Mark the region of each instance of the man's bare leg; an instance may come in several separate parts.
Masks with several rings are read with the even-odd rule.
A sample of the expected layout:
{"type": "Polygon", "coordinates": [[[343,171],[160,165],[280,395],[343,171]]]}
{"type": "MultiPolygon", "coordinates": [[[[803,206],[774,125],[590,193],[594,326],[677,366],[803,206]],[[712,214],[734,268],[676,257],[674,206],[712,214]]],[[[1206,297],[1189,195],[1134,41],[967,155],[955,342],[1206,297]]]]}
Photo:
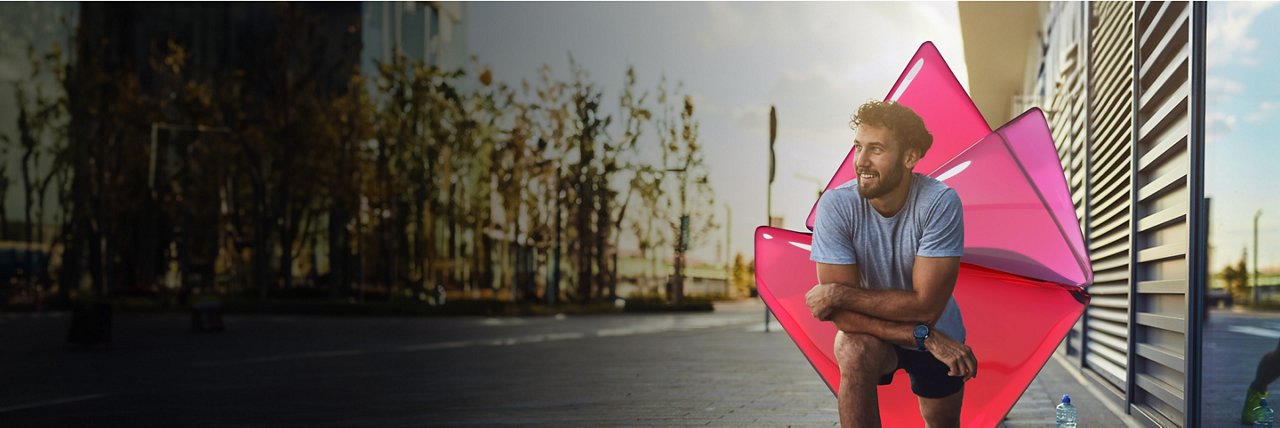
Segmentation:
{"type": "Polygon", "coordinates": [[[1270,384],[1280,377],[1280,349],[1266,353],[1261,359],[1258,364],[1255,376],[1250,386],[1253,390],[1266,392],[1270,384]]]}
{"type": "Polygon", "coordinates": [[[847,334],[843,332],[837,332],[835,343],[835,356],[841,372],[841,378],[838,394],[839,415],[842,427],[880,427],[878,396],[876,389],[880,377],[892,371],[897,366],[897,356],[890,344],[875,337],[864,334],[847,334]]]}
{"type": "Polygon", "coordinates": [[[918,397],[921,413],[926,423],[926,426],[930,428],[948,428],[960,426],[960,418],[964,392],[963,387],[961,390],[949,396],[941,398],[932,398],[918,397]]]}

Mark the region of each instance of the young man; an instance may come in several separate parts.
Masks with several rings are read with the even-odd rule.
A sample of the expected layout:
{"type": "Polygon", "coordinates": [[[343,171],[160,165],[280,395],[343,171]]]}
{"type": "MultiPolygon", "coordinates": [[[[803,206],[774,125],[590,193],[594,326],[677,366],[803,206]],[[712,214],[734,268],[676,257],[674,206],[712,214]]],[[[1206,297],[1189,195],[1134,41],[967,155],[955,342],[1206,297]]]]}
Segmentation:
{"type": "Polygon", "coordinates": [[[933,142],[920,117],[906,107],[892,102],[871,101],[861,106],[850,123],[857,132],[855,140],[857,179],[825,193],[818,204],[811,258],[817,263],[818,284],[806,294],[807,302],[816,318],[836,324],[835,355],[842,374],[837,399],[843,427],[872,427],[880,425],[876,386],[891,383],[893,373],[901,367],[910,375],[912,391],[918,396],[921,413],[929,427],[958,427],[965,381],[977,375],[977,362],[970,348],[964,344],[965,332],[958,306],[952,296],[963,251],[963,220],[960,200],[954,191],[936,179],[911,172],[933,142]]]}

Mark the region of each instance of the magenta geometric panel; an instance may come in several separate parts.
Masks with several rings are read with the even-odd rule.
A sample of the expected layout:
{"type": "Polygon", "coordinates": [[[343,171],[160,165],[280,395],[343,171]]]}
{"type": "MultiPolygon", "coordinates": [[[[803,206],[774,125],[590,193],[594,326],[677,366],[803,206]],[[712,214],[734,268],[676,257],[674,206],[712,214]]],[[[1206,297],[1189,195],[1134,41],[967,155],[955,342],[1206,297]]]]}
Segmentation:
{"type": "MultiPolygon", "coordinates": [[[[885,101],[895,101],[911,108],[921,117],[934,138],[934,144],[925,157],[919,161],[914,171],[925,175],[992,131],[977,108],[936,48],[931,42],[925,42],[918,49],[886,96],[885,101]]],[[[850,151],[839,165],[825,189],[830,190],[854,178],[852,140],[850,136],[849,141],[850,151]]],[[[813,230],[816,200],[806,220],[807,230],[813,230]]],[[[850,108],[855,109],[860,102],[850,102],[850,108]]]]}
{"type": "MultiPolygon", "coordinates": [[[[924,120],[936,142],[915,171],[940,179],[957,191],[963,205],[965,222],[965,251],[954,295],[964,317],[968,339],[979,361],[979,376],[967,382],[962,417],[963,426],[995,426],[1008,413],[1083,311],[1090,297],[1083,290],[1093,279],[1083,239],[1057,153],[1042,113],[1033,108],[992,133],[931,43],[923,44],[887,97],[911,106],[924,120]]],[[[780,324],[835,394],[840,376],[833,356],[834,326],[811,317],[803,296],[816,282],[816,265],[809,260],[812,234],[760,226],[755,237],[756,280],[762,298],[778,318],[780,324]]],[[[915,396],[910,391],[906,374],[899,370],[893,384],[879,387],[881,416],[885,426],[923,426],[915,396]]],[[[836,173],[828,189],[852,180],[851,153],[836,173]]],[[[807,226],[812,229],[812,212],[807,226]]]]}

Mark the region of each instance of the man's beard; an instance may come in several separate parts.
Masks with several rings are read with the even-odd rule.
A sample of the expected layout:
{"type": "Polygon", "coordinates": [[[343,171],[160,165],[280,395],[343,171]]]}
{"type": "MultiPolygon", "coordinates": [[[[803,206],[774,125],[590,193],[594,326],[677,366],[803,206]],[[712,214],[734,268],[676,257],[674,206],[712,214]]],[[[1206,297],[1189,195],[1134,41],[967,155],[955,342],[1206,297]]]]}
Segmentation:
{"type": "Polygon", "coordinates": [[[863,171],[858,171],[859,177],[858,192],[865,199],[873,199],[881,197],[896,189],[901,183],[906,169],[900,166],[896,166],[887,172],[879,174],[876,178],[876,184],[872,187],[866,186],[864,181],[860,178],[863,171]]]}

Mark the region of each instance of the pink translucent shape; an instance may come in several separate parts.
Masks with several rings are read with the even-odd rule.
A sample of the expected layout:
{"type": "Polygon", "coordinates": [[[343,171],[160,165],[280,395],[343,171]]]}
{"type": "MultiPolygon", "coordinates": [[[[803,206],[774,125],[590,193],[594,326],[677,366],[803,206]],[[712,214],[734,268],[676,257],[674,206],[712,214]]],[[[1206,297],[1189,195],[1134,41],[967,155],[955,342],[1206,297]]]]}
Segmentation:
{"type": "Polygon", "coordinates": [[[1081,287],[1093,280],[1082,235],[1045,117],[1039,109],[1030,109],[928,174],[942,180],[958,193],[964,208],[965,240],[965,262],[1035,279],[1081,287]]]}
{"type": "MultiPolygon", "coordinates": [[[[978,360],[978,376],[966,383],[961,426],[996,426],[1018,400],[1083,310],[1088,298],[1080,289],[1025,278],[965,263],[961,267],[954,296],[962,311],[968,334],[967,343],[973,348],[978,360]]],[[[833,343],[836,330],[832,324],[813,319],[803,296],[817,280],[814,263],[809,260],[811,234],[761,226],[757,229],[755,253],[758,289],[762,298],[772,310],[783,327],[834,393],[838,389],[839,371],[833,355],[833,343]]],[[[892,384],[879,387],[880,414],[885,427],[923,426],[916,397],[910,390],[908,375],[898,370],[892,384]]]]}
{"type": "MultiPolygon", "coordinates": [[[[1086,256],[1084,242],[1053,141],[1042,113],[1034,108],[992,133],[932,43],[922,45],[887,97],[914,108],[934,136],[934,146],[914,170],[941,179],[957,191],[965,210],[966,248],[954,295],[965,319],[968,340],[979,360],[979,377],[967,383],[961,423],[965,426],[995,426],[1007,414],[1084,309],[1089,298],[1082,288],[1092,282],[1092,271],[1086,256]]],[[[789,335],[834,393],[838,389],[839,371],[833,356],[834,326],[811,317],[803,295],[817,282],[815,264],[809,260],[811,234],[760,226],[756,235],[756,275],[759,292],[789,335]]],[[[892,385],[879,387],[881,418],[886,426],[923,426],[916,399],[903,372],[898,372],[892,385]]],[[[827,186],[828,190],[854,178],[852,149],[827,186]]],[[[805,225],[812,231],[814,215],[812,210],[805,225]]]]}
{"type": "MultiPolygon", "coordinates": [[[[915,168],[915,172],[928,173],[947,161],[979,139],[989,134],[991,130],[979,111],[932,42],[925,42],[918,49],[886,96],[885,101],[892,100],[911,108],[921,117],[934,138],[933,146],[915,168]]],[[[852,136],[849,140],[850,151],[838,167],[825,189],[829,190],[853,179],[855,175],[853,164],[852,136]]],[[[816,201],[805,222],[807,230],[813,230],[816,207],[816,201]]]]}

